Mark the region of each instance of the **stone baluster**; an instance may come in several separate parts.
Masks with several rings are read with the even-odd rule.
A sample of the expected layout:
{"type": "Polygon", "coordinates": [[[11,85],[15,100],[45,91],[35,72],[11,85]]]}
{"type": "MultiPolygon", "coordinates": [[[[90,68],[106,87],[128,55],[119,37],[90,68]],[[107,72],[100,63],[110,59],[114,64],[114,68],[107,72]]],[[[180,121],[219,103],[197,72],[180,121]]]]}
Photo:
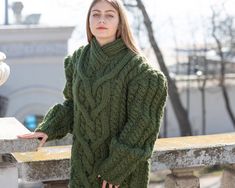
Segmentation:
{"type": "Polygon", "coordinates": [[[200,183],[199,178],[194,175],[194,172],[195,168],[184,168],[180,169],[172,169],[171,171],[172,173],[168,175],[167,176],[165,180],[165,187],[168,188],[198,188],[200,187],[200,183]]]}
{"type": "Polygon", "coordinates": [[[16,135],[25,134],[30,133],[30,131],[28,130],[18,121],[14,118],[11,117],[7,118],[0,118],[0,187],[3,188],[14,188],[18,187],[18,175],[19,177],[17,163],[15,159],[11,154],[13,152],[36,151],[39,141],[36,139],[18,139],[16,135]]]}
{"type": "Polygon", "coordinates": [[[235,164],[230,164],[232,165],[228,165],[226,169],[224,170],[221,181],[221,188],[231,188],[235,187],[235,164]]]}

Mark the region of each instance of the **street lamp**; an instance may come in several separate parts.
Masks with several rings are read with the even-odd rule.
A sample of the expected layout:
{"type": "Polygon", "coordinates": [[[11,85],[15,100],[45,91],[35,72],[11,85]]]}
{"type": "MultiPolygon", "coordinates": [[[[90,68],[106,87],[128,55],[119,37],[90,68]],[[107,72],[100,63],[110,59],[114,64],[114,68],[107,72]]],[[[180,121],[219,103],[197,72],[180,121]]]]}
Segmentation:
{"type": "Polygon", "coordinates": [[[10,74],[10,67],[5,63],[4,62],[5,58],[6,60],[6,55],[4,53],[0,52],[0,86],[4,84],[8,78],[10,74]]]}
{"type": "Polygon", "coordinates": [[[196,69],[195,67],[195,73],[197,77],[198,87],[201,92],[201,96],[202,108],[202,134],[205,135],[206,133],[206,111],[205,107],[206,109],[205,102],[206,97],[205,94],[205,88],[206,80],[205,73],[197,67],[196,69]]]}

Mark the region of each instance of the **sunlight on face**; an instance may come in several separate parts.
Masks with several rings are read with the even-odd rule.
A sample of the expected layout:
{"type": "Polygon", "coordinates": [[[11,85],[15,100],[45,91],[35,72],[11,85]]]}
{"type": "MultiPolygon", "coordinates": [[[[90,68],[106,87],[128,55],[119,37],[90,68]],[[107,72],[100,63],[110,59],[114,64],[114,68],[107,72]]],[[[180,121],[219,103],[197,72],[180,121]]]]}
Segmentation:
{"type": "Polygon", "coordinates": [[[105,1],[101,1],[97,3],[92,7],[89,19],[90,29],[92,33],[96,38],[98,42],[102,45],[114,41],[116,38],[116,33],[118,28],[119,20],[119,15],[117,11],[116,11],[114,7],[105,1]]]}

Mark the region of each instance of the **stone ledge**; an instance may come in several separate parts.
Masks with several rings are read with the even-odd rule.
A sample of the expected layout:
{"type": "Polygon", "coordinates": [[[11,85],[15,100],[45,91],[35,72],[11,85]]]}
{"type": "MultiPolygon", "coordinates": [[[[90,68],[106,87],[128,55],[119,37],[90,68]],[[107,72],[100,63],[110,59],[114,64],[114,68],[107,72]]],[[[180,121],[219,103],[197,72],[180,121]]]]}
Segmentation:
{"type": "Polygon", "coordinates": [[[44,182],[46,181],[50,181],[65,180],[69,179],[70,162],[71,150],[71,146],[52,146],[48,147],[44,147],[40,148],[37,152],[13,153],[12,152],[13,157],[17,160],[18,164],[18,167],[19,177],[25,181],[29,182],[40,181],[44,182]]]}
{"type": "Polygon", "coordinates": [[[64,41],[68,39],[73,31],[75,27],[73,26],[51,26],[51,27],[39,25],[9,25],[7,26],[0,26],[0,39],[1,43],[9,43],[9,42],[14,44],[24,42],[29,42],[36,41],[40,42],[45,41],[52,41],[50,42],[57,41],[64,41]]]}
{"type": "MultiPolygon", "coordinates": [[[[157,140],[151,160],[152,161],[151,170],[153,172],[160,170],[169,169],[192,168],[214,165],[215,164],[228,164],[235,163],[235,134],[217,134],[219,135],[196,136],[188,137],[166,138],[157,140]]],[[[71,146],[57,146],[53,147],[43,147],[37,152],[17,153],[13,153],[13,155],[18,162],[18,168],[22,178],[26,181],[46,181],[65,180],[69,178],[69,165],[71,153],[71,146]]]]}
{"type": "Polygon", "coordinates": [[[23,163],[19,163],[17,167],[18,167],[18,171],[19,177],[25,181],[30,182],[41,182],[50,181],[67,180],[69,179],[70,165],[70,160],[68,159],[62,159],[64,160],[43,161],[23,163]]]}
{"type": "Polygon", "coordinates": [[[151,170],[154,171],[166,169],[183,168],[197,167],[210,166],[217,164],[228,164],[235,163],[235,133],[229,133],[225,134],[220,134],[200,136],[193,136],[183,137],[169,138],[157,139],[152,157],[152,161],[151,170]]]}
{"type": "Polygon", "coordinates": [[[17,135],[30,133],[30,131],[26,128],[18,121],[14,118],[10,118],[0,118],[0,154],[15,152],[35,151],[37,148],[39,144],[39,141],[36,139],[19,139],[18,140],[17,135]]]}
{"type": "Polygon", "coordinates": [[[2,52],[3,51],[7,54],[9,59],[18,59],[26,57],[28,58],[31,57],[53,57],[62,56],[62,57],[66,56],[67,48],[67,44],[63,41],[56,41],[52,43],[52,42],[47,41],[43,42],[33,41],[32,42],[18,43],[14,43],[0,44],[0,48],[2,52]]]}

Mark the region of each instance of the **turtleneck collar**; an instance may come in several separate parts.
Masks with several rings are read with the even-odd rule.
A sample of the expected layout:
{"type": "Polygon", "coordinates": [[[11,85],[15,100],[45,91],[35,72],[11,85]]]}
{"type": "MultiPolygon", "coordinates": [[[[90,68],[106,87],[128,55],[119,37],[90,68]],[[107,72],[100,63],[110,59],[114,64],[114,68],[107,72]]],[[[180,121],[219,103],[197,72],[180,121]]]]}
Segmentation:
{"type": "Polygon", "coordinates": [[[100,46],[98,42],[94,37],[89,44],[85,47],[80,58],[79,59],[79,66],[78,70],[80,74],[80,75],[83,79],[87,80],[94,77],[98,74],[100,75],[102,74],[108,76],[114,72],[112,71],[116,71],[120,69],[135,55],[132,51],[128,49],[124,42],[121,38],[119,38],[112,42],[104,45],[105,46],[100,46]],[[107,66],[110,65],[109,69],[107,66]]]}
{"type": "Polygon", "coordinates": [[[114,56],[118,54],[123,50],[128,48],[127,47],[122,39],[123,38],[119,38],[114,41],[109,43],[102,46],[100,46],[100,45],[95,37],[94,36],[91,42],[91,50],[93,54],[97,56],[98,59],[108,60],[109,58],[114,56]]]}

